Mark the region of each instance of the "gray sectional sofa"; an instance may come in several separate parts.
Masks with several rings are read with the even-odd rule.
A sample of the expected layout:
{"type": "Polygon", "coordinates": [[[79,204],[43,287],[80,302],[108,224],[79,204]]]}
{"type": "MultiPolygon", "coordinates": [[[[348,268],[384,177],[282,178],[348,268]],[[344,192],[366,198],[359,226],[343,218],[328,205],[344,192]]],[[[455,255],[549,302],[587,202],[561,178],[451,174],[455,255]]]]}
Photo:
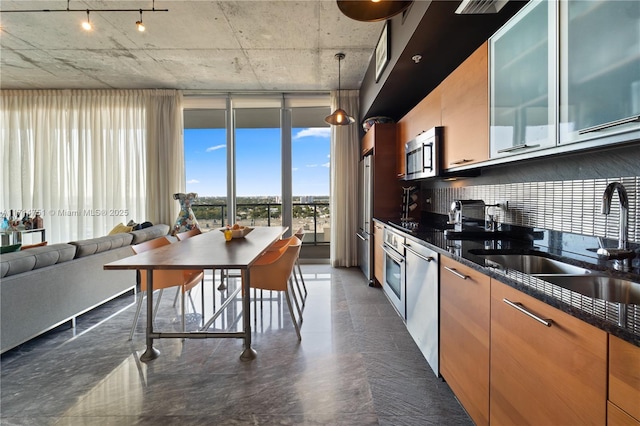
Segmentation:
{"type": "Polygon", "coordinates": [[[5,254],[0,259],[0,354],[70,320],[73,327],[76,317],[122,294],[136,289],[136,271],[104,271],[103,264],[133,255],[131,245],[136,244],[168,234],[170,226],[162,224],[135,231],[68,243],[56,244],[5,254]]]}

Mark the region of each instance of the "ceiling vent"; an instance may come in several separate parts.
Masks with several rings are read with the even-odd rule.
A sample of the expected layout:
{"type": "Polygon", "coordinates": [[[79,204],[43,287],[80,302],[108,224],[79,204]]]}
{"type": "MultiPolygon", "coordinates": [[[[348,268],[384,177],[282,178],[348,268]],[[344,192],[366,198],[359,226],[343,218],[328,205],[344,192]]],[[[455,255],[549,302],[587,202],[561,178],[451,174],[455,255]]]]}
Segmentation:
{"type": "Polygon", "coordinates": [[[504,5],[509,1],[507,0],[463,0],[460,5],[455,12],[457,14],[490,14],[499,12],[504,5]]]}

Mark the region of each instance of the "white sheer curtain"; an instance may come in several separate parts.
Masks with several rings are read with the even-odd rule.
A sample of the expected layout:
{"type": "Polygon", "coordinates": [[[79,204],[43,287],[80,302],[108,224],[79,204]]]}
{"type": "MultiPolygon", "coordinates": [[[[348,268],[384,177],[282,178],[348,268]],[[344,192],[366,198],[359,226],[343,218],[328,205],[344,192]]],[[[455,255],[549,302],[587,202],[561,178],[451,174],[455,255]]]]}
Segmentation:
{"type": "MultiPolygon", "coordinates": [[[[153,218],[169,219],[168,215],[157,215],[163,209],[170,211],[171,207],[160,207],[161,203],[172,204],[176,201],[162,200],[158,193],[148,194],[148,168],[155,168],[147,163],[148,143],[160,146],[168,144],[182,146],[182,138],[175,139],[175,132],[152,131],[154,127],[160,128],[175,117],[160,106],[154,110],[154,105],[176,102],[180,110],[181,94],[173,91],[117,90],[5,90],[0,92],[0,152],[2,167],[2,209],[37,211],[42,213],[47,231],[47,239],[50,243],[63,242],[105,235],[115,224],[150,220],[148,214],[153,212],[153,218]],[[148,138],[148,134],[155,134],[153,142],[148,138]],[[160,111],[167,116],[160,117],[160,111]]],[[[171,180],[175,175],[173,166],[170,171],[162,171],[162,179],[171,180]]]]}
{"type": "MultiPolygon", "coordinates": [[[[349,267],[358,265],[357,241],[356,237],[358,216],[358,188],[359,136],[358,126],[359,108],[359,92],[355,90],[342,90],[340,97],[341,108],[356,119],[356,123],[346,126],[332,126],[331,133],[331,238],[330,261],[333,267],[349,267]]],[[[338,106],[337,92],[333,91],[331,97],[331,111],[335,110],[338,106]]]]}

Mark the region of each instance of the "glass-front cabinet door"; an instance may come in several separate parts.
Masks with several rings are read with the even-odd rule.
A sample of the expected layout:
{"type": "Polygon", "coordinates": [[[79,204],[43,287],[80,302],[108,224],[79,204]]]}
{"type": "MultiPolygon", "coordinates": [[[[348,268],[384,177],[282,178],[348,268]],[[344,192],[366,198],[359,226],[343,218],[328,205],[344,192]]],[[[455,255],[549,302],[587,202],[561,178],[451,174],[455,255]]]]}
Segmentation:
{"type": "Polygon", "coordinates": [[[559,91],[560,95],[559,140],[561,144],[583,141],[610,135],[620,135],[640,129],[640,33],[640,2],[625,0],[560,1],[560,72],[559,91]]]}
{"type": "Polygon", "coordinates": [[[556,3],[552,1],[532,1],[515,16],[490,39],[490,136],[491,158],[517,154],[552,146],[556,144],[556,62],[556,43],[555,39],[556,3]]]}

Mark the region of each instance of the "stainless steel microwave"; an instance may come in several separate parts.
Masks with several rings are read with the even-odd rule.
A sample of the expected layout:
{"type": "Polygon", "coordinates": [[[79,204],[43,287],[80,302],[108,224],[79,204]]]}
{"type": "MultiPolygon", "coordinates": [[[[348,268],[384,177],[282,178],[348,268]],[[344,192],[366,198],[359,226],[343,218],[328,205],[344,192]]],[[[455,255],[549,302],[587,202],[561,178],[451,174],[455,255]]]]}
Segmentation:
{"type": "Polygon", "coordinates": [[[441,163],[441,150],[443,134],[443,127],[435,127],[422,133],[412,140],[405,144],[405,157],[406,161],[405,180],[410,180],[421,179],[440,175],[441,163]]]}

